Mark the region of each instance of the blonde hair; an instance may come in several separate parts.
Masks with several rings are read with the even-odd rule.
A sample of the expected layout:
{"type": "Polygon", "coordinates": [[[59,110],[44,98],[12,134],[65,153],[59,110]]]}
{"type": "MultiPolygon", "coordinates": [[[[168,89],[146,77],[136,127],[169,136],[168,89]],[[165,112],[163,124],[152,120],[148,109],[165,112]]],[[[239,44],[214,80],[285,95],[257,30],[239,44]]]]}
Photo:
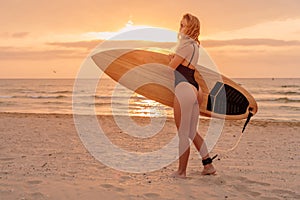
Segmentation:
{"type": "Polygon", "coordinates": [[[187,23],[187,26],[185,30],[184,34],[193,39],[199,44],[200,44],[200,42],[198,38],[200,34],[200,23],[199,19],[195,16],[192,15],[188,13],[184,15],[182,19],[186,19],[187,23]]]}

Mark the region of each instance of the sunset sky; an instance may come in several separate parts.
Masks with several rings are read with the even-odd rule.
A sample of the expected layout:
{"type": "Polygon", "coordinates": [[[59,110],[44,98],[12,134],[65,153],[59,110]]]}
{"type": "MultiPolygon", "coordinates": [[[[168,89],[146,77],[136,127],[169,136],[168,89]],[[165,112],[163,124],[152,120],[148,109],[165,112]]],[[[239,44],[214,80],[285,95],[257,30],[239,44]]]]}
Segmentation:
{"type": "Polygon", "coordinates": [[[127,26],[136,26],[159,27],[177,31],[182,15],[188,12],[197,16],[201,22],[201,39],[203,47],[208,51],[222,73],[230,77],[276,77],[300,77],[300,0],[254,0],[250,1],[240,0],[209,1],[205,0],[132,0],[128,1],[120,0],[54,0],[50,1],[42,0],[0,0],[0,78],[75,78],[80,66],[84,59],[97,44],[106,37],[123,29],[127,26]]]}

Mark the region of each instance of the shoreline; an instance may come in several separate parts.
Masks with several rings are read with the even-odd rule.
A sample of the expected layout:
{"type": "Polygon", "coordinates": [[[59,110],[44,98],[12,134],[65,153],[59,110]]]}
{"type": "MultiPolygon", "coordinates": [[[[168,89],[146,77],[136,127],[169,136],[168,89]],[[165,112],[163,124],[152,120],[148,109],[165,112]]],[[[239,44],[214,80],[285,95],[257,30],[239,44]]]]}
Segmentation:
{"type": "MultiPolygon", "coordinates": [[[[10,116],[17,115],[22,116],[26,115],[35,116],[66,116],[73,117],[74,115],[75,114],[63,113],[36,113],[16,112],[0,112],[0,116],[6,116],[4,115],[10,116]]],[[[275,123],[287,123],[291,124],[300,125],[300,121],[291,120],[269,119],[256,119],[255,116],[250,120],[249,124],[250,123],[258,123],[262,122],[275,123]]],[[[147,119],[152,118],[165,118],[168,120],[174,120],[174,118],[172,117],[163,117],[151,116],[153,117],[145,116],[130,116],[133,118],[147,119]]],[[[103,117],[107,117],[110,118],[114,116],[112,115],[108,115],[96,114],[95,116],[103,118],[103,117]]],[[[247,119],[242,119],[238,120],[225,120],[225,122],[242,122],[246,120],[247,119]]],[[[210,121],[210,119],[211,118],[207,117],[200,116],[199,120],[204,121],[210,121]]],[[[92,115],[82,114],[78,114],[76,115],[83,116],[94,116],[92,115]]],[[[116,115],[119,117],[127,117],[129,116],[123,115],[116,115]]]]}

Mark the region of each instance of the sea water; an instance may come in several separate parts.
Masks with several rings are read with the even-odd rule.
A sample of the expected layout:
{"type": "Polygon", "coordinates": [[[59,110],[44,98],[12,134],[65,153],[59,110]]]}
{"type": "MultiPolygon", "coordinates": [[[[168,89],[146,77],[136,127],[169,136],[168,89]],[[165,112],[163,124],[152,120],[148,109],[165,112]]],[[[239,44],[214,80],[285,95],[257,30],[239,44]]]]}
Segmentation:
{"type": "MultiPolygon", "coordinates": [[[[86,87],[80,91],[74,91],[74,79],[0,79],[0,112],[21,113],[46,113],[69,114],[91,114],[87,111],[94,107],[94,114],[99,115],[126,115],[146,117],[158,117],[162,116],[173,117],[173,113],[172,108],[162,105],[154,101],[148,99],[129,90],[108,78],[103,77],[98,83],[95,91],[94,86],[89,87],[90,81],[85,79],[86,87]],[[79,101],[73,102],[73,95],[77,95],[79,101]]],[[[240,78],[233,80],[251,93],[258,103],[258,112],[254,118],[256,119],[286,121],[300,121],[300,78],[290,79],[252,78],[240,78]]]]}

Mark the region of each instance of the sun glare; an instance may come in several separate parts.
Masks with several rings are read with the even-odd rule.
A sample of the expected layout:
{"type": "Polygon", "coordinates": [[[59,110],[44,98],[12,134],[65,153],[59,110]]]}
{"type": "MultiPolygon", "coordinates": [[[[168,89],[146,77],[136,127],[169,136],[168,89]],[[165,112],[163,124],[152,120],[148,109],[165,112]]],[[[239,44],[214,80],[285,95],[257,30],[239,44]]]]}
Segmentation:
{"type": "Polygon", "coordinates": [[[177,34],[173,31],[157,27],[146,25],[135,25],[133,21],[132,20],[128,20],[126,24],[119,30],[115,32],[94,32],[84,33],[83,38],[91,40],[141,40],[145,41],[166,42],[176,42],[177,38],[177,34]]]}

